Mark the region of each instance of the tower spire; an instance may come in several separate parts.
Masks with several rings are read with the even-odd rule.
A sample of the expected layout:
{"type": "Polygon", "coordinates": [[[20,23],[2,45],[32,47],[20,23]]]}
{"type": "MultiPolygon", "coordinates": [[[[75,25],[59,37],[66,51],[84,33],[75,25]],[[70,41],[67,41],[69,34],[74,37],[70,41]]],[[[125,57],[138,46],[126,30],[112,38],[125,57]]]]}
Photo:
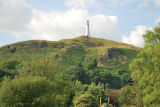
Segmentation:
{"type": "Polygon", "coordinates": [[[86,31],[86,35],[88,39],[90,36],[90,31],[89,24],[89,20],[87,20],[86,31]]]}

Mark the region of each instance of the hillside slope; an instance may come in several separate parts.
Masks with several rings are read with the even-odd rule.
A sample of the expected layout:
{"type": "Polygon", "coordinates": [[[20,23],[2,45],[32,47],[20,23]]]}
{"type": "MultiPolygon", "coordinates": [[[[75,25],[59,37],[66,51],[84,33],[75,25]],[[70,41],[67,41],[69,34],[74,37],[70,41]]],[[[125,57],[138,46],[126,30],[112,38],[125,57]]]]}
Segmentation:
{"type": "MultiPolygon", "coordinates": [[[[52,60],[51,63],[54,70],[61,72],[65,72],[65,70],[68,75],[71,71],[75,71],[80,68],[84,70],[86,74],[84,75],[89,75],[90,80],[84,80],[86,79],[81,80],[81,78],[75,77],[71,79],[79,80],[83,83],[89,83],[94,82],[98,84],[99,82],[104,83],[106,84],[106,79],[104,82],[103,78],[106,78],[104,73],[109,73],[114,77],[115,76],[121,79],[120,77],[123,73],[124,72],[129,72],[128,66],[131,60],[136,57],[137,54],[140,50],[140,48],[130,45],[122,43],[109,40],[102,39],[96,38],[89,38],[89,39],[84,36],[81,36],[76,38],[57,41],[52,41],[34,40],[21,42],[8,45],[4,46],[0,48],[0,64],[3,65],[3,63],[7,60],[15,60],[19,63],[21,63],[15,68],[17,68],[15,72],[23,71],[25,74],[24,66],[30,66],[36,64],[36,66],[47,59],[52,60]],[[103,79],[99,79],[99,78],[99,77],[103,79]]],[[[114,85],[111,82],[107,84],[111,84],[112,84],[111,88],[119,88],[124,85],[128,83],[131,79],[129,78],[126,83],[120,83],[120,82],[114,85]]],[[[49,69],[44,67],[44,70],[49,69]]],[[[5,75],[4,74],[0,77],[4,77],[5,75]]],[[[73,74],[73,72],[71,73],[74,75],[79,75],[77,74],[73,74]]],[[[10,75],[14,73],[12,71],[10,75]]],[[[33,66],[32,70],[35,68],[33,66]]],[[[131,74],[129,73],[128,74],[127,76],[131,74]]],[[[45,64],[42,65],[45,66],[45,64]]],[[[13,74],[16,75],[16,73],[13,74]]]]}
{"type": "Polygon", "coordinates": [[[8,56],[12,55],[12,56],[16,55],[25,54],[30,53],[28,54],[41,53],[46,53],[59,49],[57,50],[62,51],[66,49],[71,46],[80,45],[84,47],[91,49],[89,50],[94,50],[98,52],[98,54],[100,54],[106,50],[106,49],[111,48],[121,48],[130,49],[138,51],[141,49],[138,47],[137,47],[123,43],[119,42],[97,38],[92,38],[88,39],[84,36],[81,36],[76,38],[70,39],[66,39],[58,41],[51,41],[37,40],[33,40],[21,42],[16,43],[4,46],[0,48],[0,55],[3,56],[8,56]]]}

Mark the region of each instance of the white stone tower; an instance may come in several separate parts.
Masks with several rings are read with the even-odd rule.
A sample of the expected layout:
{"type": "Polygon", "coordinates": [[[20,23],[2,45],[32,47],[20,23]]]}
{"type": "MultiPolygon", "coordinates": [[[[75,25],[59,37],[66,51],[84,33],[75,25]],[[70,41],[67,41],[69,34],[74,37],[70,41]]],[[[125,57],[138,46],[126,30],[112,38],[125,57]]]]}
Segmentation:
{"type": "Polygon", "coordinates": [[[90,35],[90,31],[89,24],[89,20],[87,20],[86,31],[86,35],[89,39],[90,35]]]}

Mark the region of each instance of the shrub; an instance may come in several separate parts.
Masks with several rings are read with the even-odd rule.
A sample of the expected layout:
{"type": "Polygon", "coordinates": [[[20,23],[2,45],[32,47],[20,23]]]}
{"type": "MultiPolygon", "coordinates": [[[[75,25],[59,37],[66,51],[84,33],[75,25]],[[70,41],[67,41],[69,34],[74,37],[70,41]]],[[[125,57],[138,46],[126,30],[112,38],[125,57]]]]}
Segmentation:
{"type": "Polygon", "coordinates": [[[81,96],[77,98],[74,102],[74,106],[77,107],[98,107],[98,103],[95,97],[89,94],[82,94],[81,96]]]}

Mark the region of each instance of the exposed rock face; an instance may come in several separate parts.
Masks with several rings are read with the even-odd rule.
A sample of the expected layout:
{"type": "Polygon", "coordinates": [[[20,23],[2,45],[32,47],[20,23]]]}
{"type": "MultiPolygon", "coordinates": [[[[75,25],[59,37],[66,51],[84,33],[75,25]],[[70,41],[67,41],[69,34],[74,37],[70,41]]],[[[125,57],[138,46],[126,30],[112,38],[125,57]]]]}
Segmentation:
{"type": "Polygon", "coordinates": [[[15,53],[16,51],[16,47],[13,47],[9,45],[8,48],[10,53],[15,53]]]}
{"type": "Polygon", "coordinates": [[[44,42],[41,42],[39,46],[41,47],[39,48],[44,48],[48,46],[47,42],[46,41],[42,41],[44,42]]]}
{"type": "Polygon", "coordinates": [[[103,59],[108,60],[113,58],[113,56],[114,58],[113,53],[119,53],[120,51],[120,49],[118,48],[110,48],[108,49],[101,54],[101,59],[103,59]]]}

